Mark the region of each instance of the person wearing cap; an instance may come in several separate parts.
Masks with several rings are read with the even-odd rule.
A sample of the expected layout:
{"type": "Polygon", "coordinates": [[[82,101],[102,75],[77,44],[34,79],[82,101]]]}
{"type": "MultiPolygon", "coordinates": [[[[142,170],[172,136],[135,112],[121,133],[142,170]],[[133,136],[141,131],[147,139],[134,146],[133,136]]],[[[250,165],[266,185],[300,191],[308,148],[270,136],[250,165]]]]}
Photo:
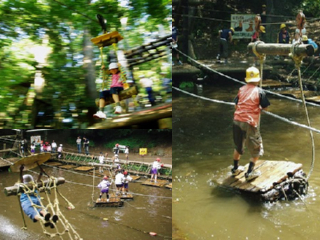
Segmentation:
{"type": "Polygon", "coordinates": [[[160,160],[160,158],[158,158],[153,162],[151,172],[151,178],[150,180],[152,183],[153,179],[154,177],[154,182],[157,183],[157,180],[158,170],[161,169],[160,160]]]}
{"type": "Polygon", "coordinates": [[[261,80],[259,71],[256,67],[251,67],[246,70],[246,76],[245,80],[247,84],[240,88],[234,101],[235,103],[235,110],[233,124],[233,138],[235,146],[233,157],[234,166],[231,171],[234,177],[244,171],[244,167],[239,165],[240,158],[244,150],[244,146],[246,146],[251,155],[249,167],[245,175],[246,180],[249,181],[261,175],[260,171],[254,171],[254,167],[257,160],[259,159],[260,151],[262,144],[262,140],[259,129],[259,122],[261,109],[266,109],[270,104],[269,100],[268,100],[264,91],[258,87],[260,80],[261,80]]]}
{"type": "MultiPolygon", "coordinates": [[[[172,51],[176,53],[176,57],[178,64],[178,65],[182,65],[182,63],[179,58],[179,54],[176,50],[178,46],[178,29],[176,28],[174,19],[172,19],[172,46],[171,44],[172,48],[172,51]]],[[[175,65],[174,62],[175,61],[172,61],[172,65],[175,65]]]]}
{"type": "Polygon", "coordinates": [[[303,35],[302,38],[303,45],[304,44],[311,44],[313,46],[314,50],[314,52],[316,52],[318,48],[318,46],[312,39],[308,39],[307,35],[303,35]]]}
{"type": "Polygon", "coordinates": [[[63,149],[63,145],[61,144],[60,144],[57,150],[58,154],[58,158],[61,158],[62,156],[63,149]]]}
{"type": "Polygon", "coordinates": [[[225,59],[224,63],[228,63],[228,42],[232,43],[233,38],[232,37],[233,33],[234,35],[234,30],[232,27],[228,29],[219,30],[219,39],[220,37],[219,44],[219,52],[217,56],[217,59],[219,63],[221,59],[221,57],[225,58],[225,59]]]}
{"type": "Polygon", "coordinates": [[[79,135],[76,140],[77,147],[78,151],[78,153],[81,153],[81,138],[79,135]]]}
{"type": "Polygon", "coordinates": [[[35,148],[36,148],[35,144],[31,144],[31,155],[34,155],[35,153],[35,148]]]}
{"type": "Polygon", "coordinates": [[[286,29],[286,24],[282,23],[280,26],[280,33],[279,31],[277,42],[281,44],[289,44],[290,38],[288,31],[286,29]]]}
{"type": "Polygon", "coordinates": [[[116,156],[117,155],[119,154],[120,149],[119,148],[119,144],[118,143],[114,145],[116,146],[113,148],[113,151],[116,156]]]}
{"type": "Polygon", "coordinates": [[[100,202],[103,194],[105,193],[107,197],[107,202],[109,202],[109,196],[108,192],[109,190],[109,186],[112,184],[108,181],[108,177],[106,176],[104,176],[102,181],[99,183],[97,187],[100,188],[100,193],[99,197],[98,202],[100,202]]]}
{"type": "MultiPolygon", "coordinates": [[[[33,220],[33,222],[41,221],[44,225],[46,227],[51,226],[49,227],[54,228],[53,222],[49,222],[52,220],[55,224],[58,220],[58,216],[54,214],[52,218],[51,219],[51,214],[46,211],[46,209],[41,207],[41,205],[40,201],[41,201],[39,193],[37,190],[33,190],[35,191],[31,193],[27,193],[27,194],[23,192],[20,196],[20,203],[23,210],[28,217],[33,220]],[[40,208],[38,207],[36,206],[40,206],[40,208]],[[35,207],[32,206],[35,205],[35,207]]],[[[23,175],[24,164],[23,166],[23,163],[20,167],[20,182],[24,184],[29,184],[34,181],[32,175],[28,174],[23,175]]],[[[37,182],[40,182],[42,176],[44,171],[40,166],[40,173],[38,177],[37,182]]]]}
{"type": "Polygon", "coordinates": [[[140,75],[139,78],[140,78],[139,82],[142,87],[145,88],[146,92],[147,92],[149,101],[153,107],[155,104],[155,100],[153,96],[153,92],[152,88],[153,82],[151,78],[144,77],[146,76],[144,75],[140,75]]]}
{"type": "MultiPolygon", "coordinates": [[[[111,90],[102,90],[100,93],[99,107],[99,111],[95,114],[94,113],[93,117],[102,119],[106,119],[106,114],[103,112],[105,105],[107,97],[111,94],[114,101],[116,105],[115,110],[115,114],[121,114],[122,112],[122,108],[120,105],[120,100],[119,95],[122,90],[124,85],[123,85],[126,81],[125,77],[124,72],[119,69],[119,67],[118,63],[113,62],[109,64],[109,70],[110,72],[107,83],[109,89],[111,90]]],[[[103,70],[104,66],[102,66],[103,70]]]]}
{"type": "Polygon", "coordinates": [[[265,28],[264,26],[260,26],[259,29],[259,31],[255,31],[251,38],[251,42],[261,41],[260,40],[260,33],[265,33],[265,28]]]}
{"type": "Polygon", "coordinates": [[[124,175],[122,172],[123,171],[120,171],[116,174],[115,179],[115,184],[117,188],[117,193],[115,194],[119,195],[122,190],[123,187],[124,175]]]}
{"type": "Polygon", "coordinates": [[[57,149],[57,145],[55,141],[53,140],[51,144],[52,149],[52,153],[55,153],[57,149]]]}
{"type": "Polygon", "coordinates": [[[132,178],[129,176],[127,171],[124,171],[123,183],[123,187],[122,194],[123,194],[127,195],[128,191],[128,184],[131,180],[132,182],[132,178]]]}

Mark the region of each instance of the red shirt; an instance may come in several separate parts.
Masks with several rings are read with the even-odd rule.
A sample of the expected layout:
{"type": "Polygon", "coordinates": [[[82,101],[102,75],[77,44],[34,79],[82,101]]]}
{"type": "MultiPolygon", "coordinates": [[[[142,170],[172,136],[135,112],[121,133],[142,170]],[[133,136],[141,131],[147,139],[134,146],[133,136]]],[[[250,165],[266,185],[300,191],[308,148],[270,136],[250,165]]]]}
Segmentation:
{"type": "Polygon", "coordinates": [[[246,85],[240,88],[237,96],[238,100],[236,110],[234,114],[234,120],[245,122],[255,127],[259,126],[258,125],[260,112],[261,111],[260,104],[260,94],[259,89],[257,86],[250,84],[246,84],[246,85]]]}

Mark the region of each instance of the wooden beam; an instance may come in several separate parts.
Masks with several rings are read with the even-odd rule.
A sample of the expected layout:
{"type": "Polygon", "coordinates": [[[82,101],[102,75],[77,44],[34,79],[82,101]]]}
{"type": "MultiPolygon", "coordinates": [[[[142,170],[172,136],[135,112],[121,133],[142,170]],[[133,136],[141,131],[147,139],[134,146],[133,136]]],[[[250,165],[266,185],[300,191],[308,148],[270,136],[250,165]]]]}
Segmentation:
{"type": "Polygon", "coordinates": [[[16,148],[12,148],[10,149],[6,149],[0,150],[0,153],[5,152],[15,151],[19,149],[16,148]]]}
{"type": "MultiPolygon", "coordinates": [[[[23,188],[16,184],[16,185],[9,187],[5,187],[4,190],[5,195],[8,196],[17,195],[19,193],[23,193],[23,188]]],[[[64,184],[65,183],[65,179],[61,177],[57,178],[55,178],[55,181],[56,185],[64,184]]],[[[43,186],[42,182],[38,182],[37,184],[36,182],[37,187],[39,188],[43,186]]],[[[49,179],[44,181],[43,180],[44,185],[45,185],[49,184],[49,179]]],[[[26,185],[31,189],[32,189],[32,183],[31,185],[30,183],[26,185]]],[[[50,185],[48,186],[52,187],[54,184],[53,180],[52,182],[51,180],[50,185]]],[[[43,189],[39,190],[41,191],[41,192],[45,190],[43,189]]]]}
{"type": "MultiPolygon", "coordinates": [[[[260,42],[256,44],[256,49],[257,53],[261,54],[272,55],[283,55],[287,56],[291,51],[293,45],[291,44],[284,44],[268,43],[260,42]]],[[[309,44],[301,44],[294,47],[294,51],[296,55],[301,56],[312,56],[314,53],[314,48],[309,44]]],[[[254,46],[256,43],[249,43],[247,47],[247,48],[250,53],[254,53],[253,50],[254,46]]]]}

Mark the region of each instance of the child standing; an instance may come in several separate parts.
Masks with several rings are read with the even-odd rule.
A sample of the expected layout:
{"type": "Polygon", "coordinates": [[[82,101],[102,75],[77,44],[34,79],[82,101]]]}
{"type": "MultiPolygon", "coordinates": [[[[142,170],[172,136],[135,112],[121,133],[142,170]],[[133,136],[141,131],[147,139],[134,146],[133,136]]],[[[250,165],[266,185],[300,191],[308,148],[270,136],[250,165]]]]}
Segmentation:
{"type": "MultiPolygon", "coordinates": [[[[102,152],[100,152],[99,160],[100,164],[103,164],[104,162],[104,157],[102,152]]],[[[99,168],[99,172],[102,173],[103,172],[102,167],[101,165],[99,168]]]]}
{"type": "Polygon", "coordinates": [[[62,156],[63,148],[62,149],[63,145],[61,144],[60,144],[57,150],[58,154],[58,156],[59,160],[62,156]]]}
{"type": "Polygon", "coordinates": [[[120,93],[123,89],[123,85],[125,81],[124,71],[120,71],[119,68],[118,63],[113,62],[109,64],[109,69],[110,73],[109,78],[107,83],[110,88],[110,90],[104,90],[100,92],[99,109],[97,113],[92,116],[96,118],[106,119],[106,115],[103,111],[107,97],[111,94],[114,101],[116,105],[115,109],[115,113],[117,114],[121,114],[122,110],[121,106],[120,105],[120,100],[119,95],[120,93]]]}
{"type": "Polygon", "coordinates": [[[126,146],[125,150],[126,160],[128,160],[129,150],[128,146],[126,146]]]}
{"type": "Polygon", "coordinates": [[[157,177],[158,169],[162,168],[161,167],[160,162],[160,158],[157,158],[153,163],[151,173],[151,179],[150,181],[152,181],[154,176],[155,181],[154,179],[154,182],[157,183],[157,177]]]}
{"type": "Polygon", "coordinates": [[[98,188],[100,188],[100,192],[99,201],[101,201],[101,198],[104,193],[106,194],[107,198],[107,202],[109,202],[109,196],[108,192],[109,190],[109,186],[112,184],[108,181],[108,177],[106,176],[104,176],[102,181],[99,183],[98,188]]]}
{"type": "Polygon", "coordinates": [[[31,146],[31,154],[34,155],[35,153],[35,145],[33,143],[31,146]]]}
{"type": "Polygon", "coordinates": [[[125,195],[127,195],[128,191],[128,185],[129,181],[132,181],[132,178],[129,176],[127,171],[124,171],[123,184],[123,190],[122,190],[125,195]]]}
{"type": "Polygon", "coordinates": [[[124,176],[120,170],[115,177],[115,182],[117,189],[117,195],[119,195],[123,187],[123,182],[124,176]]]}

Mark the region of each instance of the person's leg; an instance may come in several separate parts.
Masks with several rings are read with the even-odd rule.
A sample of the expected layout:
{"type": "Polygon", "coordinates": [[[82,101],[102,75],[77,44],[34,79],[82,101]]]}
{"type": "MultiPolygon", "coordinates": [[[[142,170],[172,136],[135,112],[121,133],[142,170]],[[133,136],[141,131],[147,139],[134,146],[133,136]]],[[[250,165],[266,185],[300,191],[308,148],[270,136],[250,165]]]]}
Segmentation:
{"type": "Polygon", "coordinates": [[[261,175],[262,174],[258,171],[255,172],[254,169],[256,163],[259,158],[260,154],[260,151],[262,140],[259,130],[255,127],[252,126],[248,124],[247,131],[247,135],[246,140],[248,149],[251,155],[248,171],[247,170],[246,177],[248,179],[252,179],[257,177],[261,175]]]}

